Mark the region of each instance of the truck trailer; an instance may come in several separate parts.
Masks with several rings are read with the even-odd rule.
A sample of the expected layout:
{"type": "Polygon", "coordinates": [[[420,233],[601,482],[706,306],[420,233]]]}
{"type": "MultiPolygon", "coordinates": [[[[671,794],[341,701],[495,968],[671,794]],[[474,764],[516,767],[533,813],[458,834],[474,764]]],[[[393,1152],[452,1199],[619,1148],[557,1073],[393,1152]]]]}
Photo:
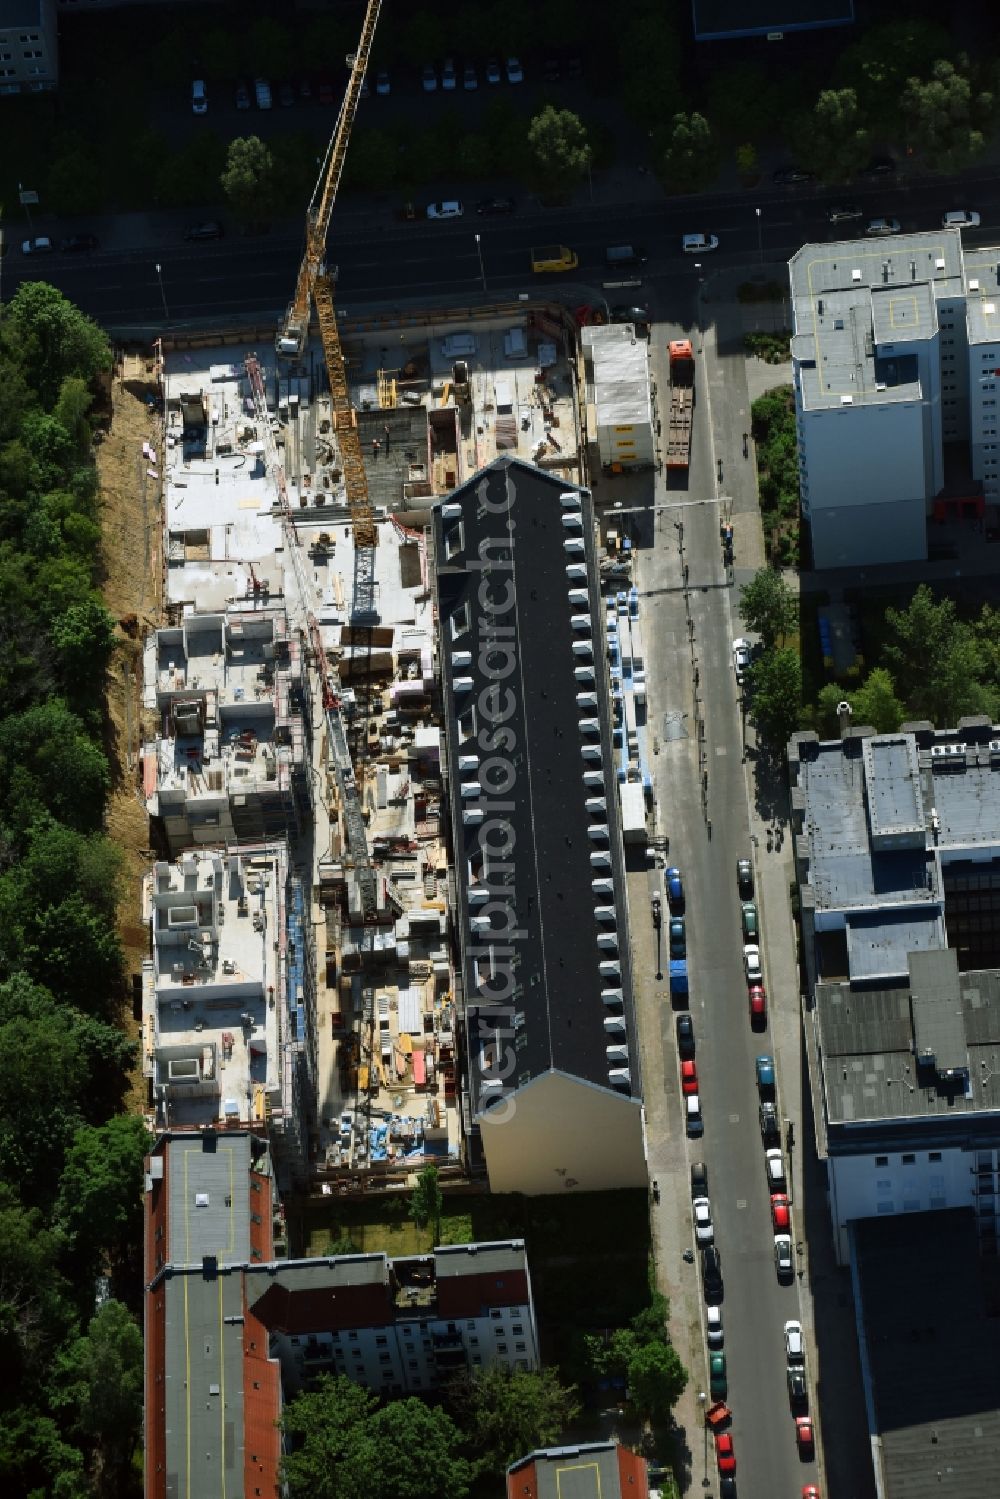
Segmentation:
{"type": "Polygon", "coordinates": [[[669,341],[668,348],[671,381],[666,463],[668,469],[687,469],[689,465],[694,397],[694,356],[691,341],[686,339],[669,341]]]}

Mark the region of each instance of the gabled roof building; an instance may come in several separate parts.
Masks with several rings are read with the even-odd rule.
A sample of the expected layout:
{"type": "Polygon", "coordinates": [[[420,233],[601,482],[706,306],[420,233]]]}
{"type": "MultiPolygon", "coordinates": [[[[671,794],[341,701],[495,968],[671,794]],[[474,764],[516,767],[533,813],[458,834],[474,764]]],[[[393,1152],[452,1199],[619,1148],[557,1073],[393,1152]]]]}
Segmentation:
{"type": "Polygon", "coordinates": [[[485,1167],[493,1191],[545,1192],[645,1185],[641,1077],[633,1008],[618,787],[613,758],[610,701],[590,494],[517,459],[503,457],[490,465],[435,510],[434,538],[459,949],[459,990],[468,1074],[465,1100],[471,1165],[485,1167]]]}

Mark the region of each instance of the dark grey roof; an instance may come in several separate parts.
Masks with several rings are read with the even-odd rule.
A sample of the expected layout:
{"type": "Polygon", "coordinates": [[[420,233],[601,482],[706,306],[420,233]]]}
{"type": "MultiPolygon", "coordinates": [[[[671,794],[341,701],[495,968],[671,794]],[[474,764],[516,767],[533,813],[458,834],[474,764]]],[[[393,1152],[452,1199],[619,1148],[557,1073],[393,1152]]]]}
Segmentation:
{"type": "Polygon", "coordinates": [[[850,976],[854,983],[905,977],[908,971],[908,957],[911,953],[943,948],[945,943],[944,924],[940,908],[927,910],[894,910],[871,913],[853,913],[846,918],[846,933],[850,976]]]}
{"type": "Polygon", "coordinates": [[[858,1324],[863,1330],[885,1481],[884,1499],[939,1499],[943,1495],[983,1495],[995,1493],[1000,1465],[1000,1353],[996,1337],[995,1308],[984,1295],[985,1264],[979,1257],[972,1209],[921,1213],[918,1224],[911,1215],[865,1219],[852,1224],[852,1245],[860,1302],[858,1324]]]}
{"type": "Polygon", "coordinates": [[[0,0],[0,29],[5,29],[22,26],[41,26],[43,0],[0,0]]]}
{"type": "Polygon", "coordinates": [[[847,24],[854,20],[853,0],[692,0],[695,38],[701,40],[729,37],[738,37],[847,24]]]}
{"type": "Polygon", "coordinates": [[[925,829],[916,741],[911,734],[869,738],[863,741],[863,750],[871,836],[882,847],[888,839],[909,841],[907,846],[923,846],[925,829]]]}
{"type": "Polygon", "coordinates": [[[832,1132],[837,1126],[902,1119],[919,1119],[969,1130],[971,1117],[1000,1112],[1000,971],[986,970],[956,974],[958,1013],[954,985],[943,972],[935,976],[922,965],[955,964],[954,953],[914,954],[910,967],[916,978],[919,1016],[915,1025],[910,983],[875,989],[853,988],[847,983],[820,983],[815,990],[816,1014],[828,1124],[832,1132]],[[923,1040],[936,1053],[934,1069],[918,1065],[918,1048],[923,1040]],[[943,1074],[949,1069],[967,1069],[969,1077],[950,1080],[943,1074]]]}
{"type": "MultiPolygon", "coordinates": [[[[507,1474],[514,1474],[530,1465],[534,1466],[535,1485],[532,1491],[540,1499],[619,1499],[622,1493],[617,1442],[609,1441],[568,1447],[536,1450],[509,1468],[507,1474]]],[[[518,1487],[508,1485],[508,1492],[515,1493],[518,1487]]]]}
{"type": "Polygon", "coordinates": [[[246,1185],[252,1161],[252,1142],[249,1134],[206,1132],[169,1138],[166,1149],[168,1190],[169,1258],[172,1265],[200,1266],[205,1258],[215,1258],[219,1266],[241,1264],[250,1259],[250,1228],[246,1205],[246,1185]]]}
{"type": "Polygon", "coordinates": [[[628,1066],[633,1097],[639,1095],[639,1062],[632,1007],[619,814],[590,495],[526,463],[504,455],[435,509],[434,530],[451,806],[471,1074],[476,1108],[496,1094],[498,1058],[514,1058],[501,1086],[505,1093],[552,1069],[608,1088],[611,1067],[628,1066]],[[607,1031],[602,990],[622,991],[624,1036],[607,1031]],[[483,990],[493,949],[494,999],[483,990]],[[627,1059],[609,1060],[608,1045],[627,1047],[627,1059]],[[602,975],[598,964],[618,962],[621,976],[602,975]],[[508,854],[496,851],[508,828],[514,842],[508,854]],[[505,613],[489,614],[483,600],[505,603],[505,613]],[[587,800],[604,799],[605,811],[587,810],[587,800]],[[595,893],[594,880],[611,881],[607,894],[595,893]],[[493,846],[491,880],[483,843],[493,846]],[[617,933],[617,950],[597,945],[617,933]],[[607,868],[596,867],[591,856],[607,859],[607,868]],[[593,683],[577,677],[592,667],[593,683]],[[482,803],[473,784],[482,777],[482,803]]]}
{"type": "Polygon", "coordinates": [[[919,1065],[933,1065],[939,1074],[947,1075],[954,1071],[967,1070],[969,1060],[963,1019],[957,956],[952,949],[942,951],[913,953],[910,963],[911,1011],[913,1018],[915,1056],[919,1065]]]}

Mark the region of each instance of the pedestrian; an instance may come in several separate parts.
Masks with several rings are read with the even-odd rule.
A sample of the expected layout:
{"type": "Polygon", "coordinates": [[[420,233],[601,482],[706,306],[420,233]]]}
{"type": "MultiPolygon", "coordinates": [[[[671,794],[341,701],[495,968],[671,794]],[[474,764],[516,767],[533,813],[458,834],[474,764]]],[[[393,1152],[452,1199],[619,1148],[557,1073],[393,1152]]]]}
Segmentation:
{"type": "Polygon", "coordinates": [[[378,440],[373,438],[372,445],[373,459],[377,459],[380,449],[380,444],[378,440]]]}
{"type": "Polygon", "coordinates": [[[388,456],[390,442],[390,428],[388,422],[384,426],[384,438],[385,450],[388,456]]]}

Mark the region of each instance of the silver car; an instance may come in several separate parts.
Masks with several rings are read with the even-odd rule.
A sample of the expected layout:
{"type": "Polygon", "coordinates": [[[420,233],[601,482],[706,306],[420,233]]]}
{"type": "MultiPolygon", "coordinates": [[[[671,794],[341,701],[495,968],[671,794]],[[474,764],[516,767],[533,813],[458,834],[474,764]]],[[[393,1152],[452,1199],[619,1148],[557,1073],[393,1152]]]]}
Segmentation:
{"type": "Polygon", "coordinates": [[[780,1281],[786,1281],[792,1278],[794,1270],[792,1241],[789,1234],[775,1234],[774,1239],[774,1258],[777,1277],[780,1281]]]}

